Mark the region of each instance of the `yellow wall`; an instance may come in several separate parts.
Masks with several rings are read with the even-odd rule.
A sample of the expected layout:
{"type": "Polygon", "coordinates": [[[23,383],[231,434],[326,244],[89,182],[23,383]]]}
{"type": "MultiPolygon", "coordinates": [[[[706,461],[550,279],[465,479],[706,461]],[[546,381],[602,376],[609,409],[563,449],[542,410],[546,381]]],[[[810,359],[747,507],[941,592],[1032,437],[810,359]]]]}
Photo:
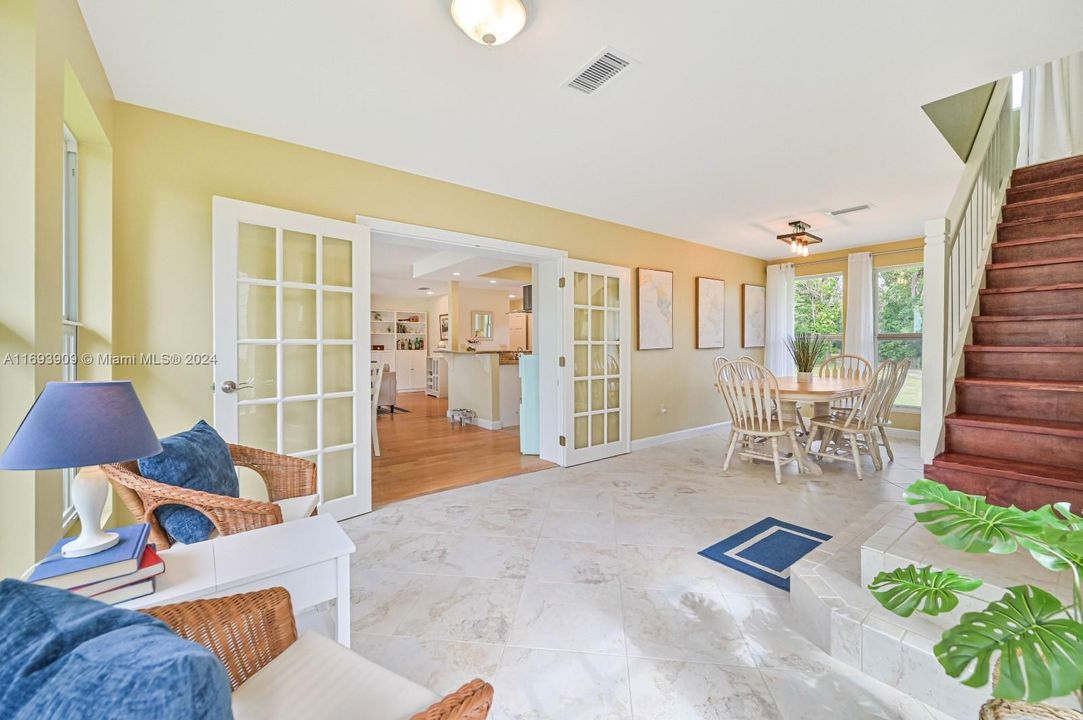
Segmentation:
{"type": "MultiPolygon", "coordinates": [[[[88,178],[98,179],[80,200],[81,232],[97,252],[85,270],[97,270],[105,275],[94,280],[84,275],[83,308],[94,321],[94,347],[101,347],[111,335],[111,234],[107,223],[111,212],[111,161],[108,145],[112,130],[113,95],[75,0],[6,0],[0,6],[0,197],[3,203],[0,224],[0,354],[30,352],[53,353],[61,350],[61,236],[63,161],[63,125],[67,121],[81,143],[86,142],[88,178]]],[[[59,471],[0,473],[0,575],[17,574],[43,554],[61,534],[62,492],[59,471]]],[[[0,436],[9,439],[45,382],[62,377],[58,365],[2,364],[0,370],[0,436]]]]}
{"type": "MultiPolygon", "coordinates": [[[[675,350],[633,353],[633,438],[640,438],[718,422],[725,417],[720,401],[708,388],[714,354],[744,354],[740,347],[740,284],[765,282],[765,262],[645,231],[462,187],[307,148],[122,103],[115,104],[116,168],[114,219],[116,249],[115,338],[116,352],[211,352],[212,346],[211,197],[219,195],[350,221],[359,214],[568,250],[573,257],[614,264],[672,269],[675,273],[675,350]],[[718,351],[694,349],[693,283],[698,274],[727,280],[727,348],[718,351]]],[[[211,367],[123,367],[115,371],[133,379],[157,431],[163,434],[189,427],[196,419],[212,416],[211,367]]]]}
{"type": "MultiPolygon", "coordinates": [[[[908,264],[919,264],[923,262],[923,238],[918,237],[900,241],[849,248],[845,250],[811,255],[807,257],[787,258],[771,262],[794,262],[796,277],[803,277],[834,273],[841,273],[843,277],[843,302],[844,314],[846,305],[847,256],[852,253],[861,252],[873,252],[873,265],[875,269],[908,264]],[[876,253],[891,253],[877,255],[876,253]]],[[[920,429],[920,413],[909,409],[894,412],[892,416],[892,421],[896,428],[911,430],[920,429]]]]}

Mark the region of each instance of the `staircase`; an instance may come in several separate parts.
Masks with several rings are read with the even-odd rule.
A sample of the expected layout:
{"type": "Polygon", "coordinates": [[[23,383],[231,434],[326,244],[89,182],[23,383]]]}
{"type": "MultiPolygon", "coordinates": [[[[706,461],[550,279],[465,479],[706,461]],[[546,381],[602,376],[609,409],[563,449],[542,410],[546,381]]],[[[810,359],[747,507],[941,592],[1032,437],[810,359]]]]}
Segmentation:
{"type": "Polygon", "coordinates": [[[943,451],[925,466],[926,476],[966,492],[984,495],[995,504],[1033,508],[1049,502],[1070,501],[1078,511],[1083,505],[1083,194],[1083,155],[1014,170],[991,252],[991,262],[985,266],[985,287],[978,290],[978,315],[972,318],[972,343],[963,347],[964,376],[955,380],[955,412],[944,418],[943,451]]]}

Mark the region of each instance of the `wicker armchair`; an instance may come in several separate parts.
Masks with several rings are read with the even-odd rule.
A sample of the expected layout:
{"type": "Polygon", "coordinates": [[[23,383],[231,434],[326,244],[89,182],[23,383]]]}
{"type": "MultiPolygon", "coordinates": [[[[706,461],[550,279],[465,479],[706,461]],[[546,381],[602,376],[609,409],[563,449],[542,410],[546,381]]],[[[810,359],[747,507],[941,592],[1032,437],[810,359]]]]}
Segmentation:
{"type": "MultiPolygon", "coordinates": [[[[282,586],[264,590],[220,598],[192,601],[145,609],[146,613],[163,621],[179,635],[207,647],[223,661],[234,690],[289,647],[298,638],[289,593],[282,586]]],[[[493,695],[493,686],[476,678],[429,708],[414,715],[410,720],[485,720],[489,713],[493,695]]]]}
{"type": "Polygon", "coordinates": [[[221,535],[229,535],[282,523],[282,513],[275,501],[315,494],[317,490],[317,473],[315,464],[311,461],[240,445],[229,444],[234,465],[253,469],[266,483],[269,501],[231,497],[173,486],[145,478],[140,474],[137,462],[102,465],[103,469],[116,492],[134,517],[150,525],[150,539],[160,550],[170,548],[171,540],[159,523],[155,511],[159,506],[174,504],[192,507],[207,516],[221,535]]]}

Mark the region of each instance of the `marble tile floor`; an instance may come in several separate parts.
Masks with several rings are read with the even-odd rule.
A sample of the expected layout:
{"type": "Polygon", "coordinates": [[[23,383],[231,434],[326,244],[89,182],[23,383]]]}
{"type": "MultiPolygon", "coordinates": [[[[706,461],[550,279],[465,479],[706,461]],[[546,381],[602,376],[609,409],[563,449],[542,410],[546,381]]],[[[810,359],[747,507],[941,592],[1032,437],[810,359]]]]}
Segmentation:
{"type": "Polygon", "coordinates": [[[351,565],[353,649],[441,694],[476,676],[490,680],[496,690],[493,720],[690,720],[829,719],[944,720],[945,716],[825,655],[790,625],[788,594],[697,555],[697,551],[768,515],[833,534],[877,503],[900,500],[903,488],[922,473],[915,441],[895,440],[897,462],[859,482],[844,463],[825,463],[822,478],[801,477],[788,467],[782,486],[775,485],[771,465],[737,462],[723,474],[723,437],[718,433],[650,448],[625,456],[569,469],[556,468],[404,501],[342,524],[358,546],[351,565]]]}

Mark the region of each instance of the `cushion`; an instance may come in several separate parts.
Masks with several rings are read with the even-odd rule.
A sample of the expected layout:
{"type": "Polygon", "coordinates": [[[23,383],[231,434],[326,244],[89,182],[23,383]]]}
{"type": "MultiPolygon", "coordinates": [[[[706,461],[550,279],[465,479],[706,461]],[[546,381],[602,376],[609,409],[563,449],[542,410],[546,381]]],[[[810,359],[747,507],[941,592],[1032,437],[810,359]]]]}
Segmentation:
{"type": "Polygon", "coordinates": [[[233,713],[236,720],[313,718],[383,720],[405,720],[440,700],[434,693],[364,658],[323,635],[308,631],[285,651],[244,683],[233,693],[233,713]]]}
{"type": "MultiPolygon", "coordinates": [[[[174,486],[234,497],[239,497],[239,481],[227,444],[209,424],[201,420],[190,430],[162,439],[163,452],[138,461],[140,472],[144,477],[174,486]]],[[[158,521],[170,536],[181,543],[190,544],[207,540],[214,529],[212,521],[196,509],[180,505],[165,505],[155,510],[158,521]]]]}
{"type": "Polygon", "coordinates": [[[282,499],[274,502],[281,510],[283,518],[283,522],[289,522],[305,518],[310,516],[318,503],[319,498],[318,494],[317,494],[282,499]]]}
{"type": "Polygon", "coordinates": [[[150,718],[230,718],[230,680],[221,662],[208,649],[176,635],[163,623],[145,614],[117,608],[66,591],[7,579],[0,582],[0,680],[0,717],[23,719],[80,719],[143,720],[150,718]]]}

